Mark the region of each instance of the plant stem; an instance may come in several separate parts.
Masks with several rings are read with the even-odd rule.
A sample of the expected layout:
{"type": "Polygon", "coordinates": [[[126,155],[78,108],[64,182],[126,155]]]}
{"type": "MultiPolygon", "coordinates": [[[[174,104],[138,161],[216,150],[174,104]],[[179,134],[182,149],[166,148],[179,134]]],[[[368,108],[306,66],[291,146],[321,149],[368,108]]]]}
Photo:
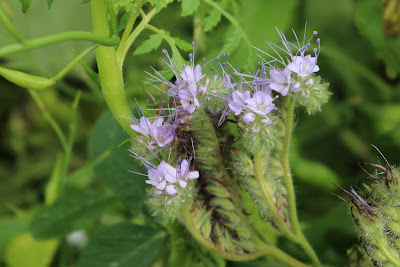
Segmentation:
{"type": "Polygon", "coordinates": [[[300,245],[304,250],[313,262],[316,267],[321,265],[317,256],[305,237],[304,236],[301,230],[297,214],[295,195],[292,176],[290,171],[289,156],[290,141],[293,124],[293,119],[295,103],[295,98],[292,96],[288,98],[286,109],[285,133],[283,141],[282,162],[285,183],[286,187],[289,206],[289,213],[294,232],[297,237],[294,241],[300,245]]]}
{"type": "Polygon", "coordinates": [[[13,25],[9,19],[1,8],[0,6],[0,22],[1,20],[7,29],[16,40],[20,43],[24,43],[24,41],[22,37],[13,25]]]}
{"type": "MultiPolygon", "coordinates": [[[[96,48],[96,56],[100,81],[103,92],[104,98],[114,117],[127,133],[133,135],[130,125],[132,123],[129,119],[131,116],[130,110],[126,100],[124,89],[124,81],[122,71],[118,62],[115,49],[112,47],[103,47],[105,46],[96,48]]],[[[93,32],[108,38],[110,33],[107,18],[107,7],[104,0],[91,0],[93,32]]]]}
{"type": "Polygon", "coordinates": [[[146,15],[142,14],[142,20],[140,23],[130,35],[127,39],[126,42],[120,44],[117,51],[117,58],[120,69],[121,69],[127,53],[128,53],[129,49],[137,37],[145,28],[145,27],[154,16],[157,12],[155,7],[146,15]]]}
{"type": "Polygon", "coordinates": [[[388,258],[388,260],[396,266],[400,266],[400,261],[398,259],[394,258],[392,254],[388,251],[387,250],[385,244],[384,244],[380,241],[378,241],[378,247],[383,254],[388,258]]]}
{"type": "Polygon", "coordinates": [[[307,267],[309,266],[305,264],[292,257],[276,247],[270,246],[266,248],[268,252],[267,251],[267,256],[270,256],[275,258],[281,261],[282,262],[286,263],[290,266],[297,267],[307,267]]]}
{"type": "Polygon", "coordinates": [[[77,31],[70,32],[61,33],[24,41],[24,43],[10,45],[0,48],[0,57],[2,57],[13,54],[29,50],[40,47],[46,46],[64,41],[77,40],[91,41],[97,44],[105,46],[116,46],[119,42],[119,38],[117,37],[108,38],[101,35],[89,32],[77,31]]]}

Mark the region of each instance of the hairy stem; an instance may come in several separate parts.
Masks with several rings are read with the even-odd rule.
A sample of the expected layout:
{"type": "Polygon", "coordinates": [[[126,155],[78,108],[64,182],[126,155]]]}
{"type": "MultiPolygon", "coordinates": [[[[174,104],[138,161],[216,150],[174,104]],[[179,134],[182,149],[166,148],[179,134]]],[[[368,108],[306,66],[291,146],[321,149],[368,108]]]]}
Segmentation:
{"type": "MultiPolygon", "coordinates": [[[[130,128],[131,120],[128,119],[131,115],[129,107],[126,100],[124,89],[124,81],[122,71],[118,63],[116,52],[113,47],[105,47],[103,46],[96,49],[96,56],[100,81],[103,92],[104,98],[114,117],[128,134],[133,134],[130,128]]],[[[108,38],[110,34],[107,18],[107,7],[104,0],[91,0],[92,14],[92,21],[94,33],[101,35],[106,38],[108,38]]]]}
{"type": "Polygon", "coordinates": [[[100,45],[107,46],[116,46],[119,42],[119,37],[114,37],[110,38],[97,34],[89,32],[77,31],[73,31],[71,32],[67,32],[56,34],[51,35],[30,40],[27,40],[22,43],[14,44],[6,46],[0,48],[0,57],[2,57],[21,52],[61,42],[73,40],[77,40],[90,41],[100,45]]]}
{"type": "Polygon", "coordinates": [[[321,265],[317,256],[305,237],[304,236],[301,230],[297,214],[295,195],[293,181],[290,168],[289,159],[289,154],[290,142],[291,134],[293,126],[293,119],[295,103],[295,99],[293,96],[288,98],[286,107],[286,112],[285,133],[283,141],[282,162],[283,169],[284,175],[284,179],[287,191],[287,195],[289,204],[289,213],[294,232],[297,238],[294,241],[300,245],[308,255],[313,262],[316,267],[321,265]]]}

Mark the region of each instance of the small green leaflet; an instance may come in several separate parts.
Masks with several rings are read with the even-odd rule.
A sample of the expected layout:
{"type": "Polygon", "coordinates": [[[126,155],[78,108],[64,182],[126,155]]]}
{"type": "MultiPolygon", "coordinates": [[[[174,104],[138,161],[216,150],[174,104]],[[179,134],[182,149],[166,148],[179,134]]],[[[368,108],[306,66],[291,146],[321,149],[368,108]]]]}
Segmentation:
{"type": "Polygon", "coordinates": [[[23,13],[26,13],[28,11],[31,1],[32,0],[20,0],[21,6],[22,4],[22,9],[23,13]]]}
{"type": "Polygon", "coordinates": [[[181,3],[182,11],[181,15],[184,16],[188,16],[194,13],[194,12],[198,7],[200,3],[200,0],[181,0],[182,4],[181,3]]]}
{"type": "Polygon", "coordinates": [[[216,26],[217,26],[221,19],[221,14],[217,9],[213,9],[209,14],[204,20],[204,31],[207,32],[214,28],[216,26]]]}
{"type": "Polygon", "coordinates": [[[152,34],[154,35],[150,35],[150,38],[142,43],[134,52],[133,55],[140,55],[148,53],[155,49],[156,49],[160,46],[163,39],[163,37],[159,34],[152,34]]]}
{"type": "Polygon", "coordinates": [[[177,37],[175,37],[173,38],[175,43],[177,47],[184,51],[185,51],[189,52],[193,50],[193,46],[188,42],[177,37]]]}
{"type": "Polygon", "coordinates": [[[151,5],[155,6],[157,12],[158,12],[166,5],[171,2],[173,1],[167,0],[148,0],[148,3],[149,1],[151,5]]]}
{"type": "Polygon", "coordinates": [[[237,48],[240,43],[241,39],[242,41],[242,36],[239,30],[238,31],[237,29],[230,33],[230,36],[226,43],[224,45],[220,53],[226,53],[230,52],[231,53],[237,48]]]}

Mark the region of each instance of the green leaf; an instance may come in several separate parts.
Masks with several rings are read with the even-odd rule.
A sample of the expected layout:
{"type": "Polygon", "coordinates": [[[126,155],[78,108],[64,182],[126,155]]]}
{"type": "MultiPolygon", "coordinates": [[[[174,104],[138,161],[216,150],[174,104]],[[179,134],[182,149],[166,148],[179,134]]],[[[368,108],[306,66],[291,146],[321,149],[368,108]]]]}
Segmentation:
{"type": "Polygon", "coordinates": [[[38,241],[33,238],[30,233],[25,233],[18,236],[11,241],[7,249],[5,257],[5,261],[8,267],[45,267],[49,266],[56,252],[58,245],[58,240],[38,241]]]}
{"type": "Polygon", "coordinates": [[[126,28],[127,25],[131,16],[132,12],[126,12],[128,13],[124,13],[121,18],[118,26],[118,32],[119,32],[126,28]]]}
{"type": "Polygon", "coordinates": [[[27,232],[28,228],[29,225],[26,219],[20,218],[16,217],[18,218],[14,218],[0,221],[0,259],[3,258],[4,253],[6,248],[12,239],[23,232],[27,232]]]}
{"type": "Polygon", "coordinates": [[[82,0],[81,3],[84,4],[89,3],[92,1],[90,0],[82,0]]]}
{"type": "Polygon", "coordinates": [[[31,2],[31,0],[20,0],[21,6],[22,4],[22,9],[23,13],[26,13],[28,10],[30,6],[31,2]]]}
{"type": "Polygon", "coordinates": [[[54,1],[55,0],[48,0],[48,9],[50,10],[52,5],[54,1]]]}
{"type": "Polygon", "coordinates": [[[235,49],[239,46],[241,39],[242,41],[242,36],[239,30],[237,29],[235,29],[231,36],[223,46],[222,51],[221,49],[220,54],[225,53],[231,53],[235,51],[235,49]]]}
{"type": "Polygon", "coordinates": [[[31,231],[34,237],[38,239],[44,239],[57,238],[79,229],[84,229],[98,217],[106,207],[109,202],[110,197],[102,193],[92,192],[76,192],[62,197],[53,204],[42,209],[33,217],[31,225],[31,231]]]}
{"type": "Polygon", "coordinates": [[[102,229],[93,236],[83,251],[77,265],[79,267],[90,267],[113,266],[125,267],[136,266],[149,266],[163,243],[165,238],[165,233],[159,229],[125,223],[120,223],[102,229]]]}
{"type": "Polygon", "coordinates": [[[188,16],[194,13],[194,12],[198,7],[200,3],[200,0],[181,0],[182,4],[181,2],[182,11],[181,15],[184,16],[188,16]]]}
{"type": "Polygon", "coordinates": [[[185,51],[189,52],[193,50],[193,46],[188,42],[177,37],[175,37],[173,38],[175,43],[177,47],[184,51],[185,51]]]}
{"type": "Polygon", "coordinates": [[[221,19],[221,14],[217,9],[213,9],[209,14],[204,20],[204,30],[205,32],[209,31],[215,27],[216,26],[217,26],[221,19]]]}
{"type": "Polygon", "coordinates": [[[400,56],[394,51],[399,51],[400,47],[400,37],[394,38],[388,37],[390,36],[385,37],[383,21],[383,5],[382,1],[370,0],[357,1],[357,10],[355,18],[356,25],[361,34],[367,38],[371,43],[377,56],[385,62],[388,74],[395,77],[400,71],[400,67],[398,61],[395,59],[400,56]]]}
{"type": "Polygon", "coordinates": [[[158,34],[154,34],[150,35],[150,38],[145,41],[134,51],[133,55],[139,55],[148,53],[152,51],[153,50],[157,49],[160,45],[163,39],[162,35],[158,34]]]}
{"type": "Polygon", "coordinates": [[[144,206],[144,202],[146,198],[145,187],[146,189],[145,177],[131,173],[127,170],[132,170],[141,173],[147,173],[146,169],[142,166],[129,155],[129,150],[125,147],[118,147],[121,143],[129,137],[122,129],[108,110],[99,119],[96,123],[89,138],[89,147],[88,145],[89,159],[94,163],[97,158],[105,152],[109,151],[110,155],[100,163],[95,166],[94,171],[98,178],[114,191],[115,195],[129,208],[136,213],[140,211],[144,206]]]}

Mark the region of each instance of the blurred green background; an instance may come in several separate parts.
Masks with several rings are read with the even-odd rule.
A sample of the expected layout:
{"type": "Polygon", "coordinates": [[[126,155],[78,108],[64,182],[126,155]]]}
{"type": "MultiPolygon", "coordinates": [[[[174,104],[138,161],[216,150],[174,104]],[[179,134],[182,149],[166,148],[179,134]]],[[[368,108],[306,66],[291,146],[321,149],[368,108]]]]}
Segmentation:
{"type": "MultiPolygon", "coordinates": [[[[321,76],[329,82],[333,97],[318,115],[309,116],[301,109],[296,112],[297,121],[292,146],[291,157],[300,219],[304,224],[306,235],[324,263],[333,266],[343,266],[347,261],[346,251],[358,242],[356,232],[344,202],[330,193],[339,193],[333,184],[345,186],[355,185],[366,176],[357,163],[383,161],[371,144],[376,145],[384,154],[390,163],[396,165],[400,160],[400,88],[399,83],[400,61],[400,0],[335,0],[245,0],[235,1],[226,8],[240,21],[253,46],[268,51],[265,41],[280,42],[275,26],[292,38],[291,28],[302,35],[306,21],[308,33],[318,30],[321,41],[321,53],[318,61],[321,76]]],[[[45,203],[46,188],[62,149],[58,138],[27,90],[18,87],[0,78],[0,122],[2,126],[0,148],[0,266],[74,266],[81,251],[64,240],[41,242],[33,240],[29,233],[30,216],[45,203]]],[[[126,169],[136,169],[132,158],[118,158],[128,151],[124,148],[115,151],[115,147],[127,138],[108,114],[102,115],[107,109],[100,90],[89,78],[81,66],[77,66],[65,79],[54,87],[38,93],[47,111],[59,124],[63,131],[68,132],[71,119],[71,106],[77,91],[82,91],[78,112],[78,125],[71,160],[67,170],[68,178],[67,193],[79,190],[110,191],[107,178],[98,177],[101,172],[133,179],[126,169]],[[105,150],[112,154],[103,162],[101,156],[105,150]],[[102,121],[96,124],[101,115],[102,121]]],[[[23,36],[27,39],[70,30],[91,30],[90,5],[77,1],[55,1],[49,11],[44,1],[33,1],[27,13],[23,15],[19,2],[14,0],[0,0],[0,5],[23,36]]],[[[197,43],[197,59],[216,57],[223,46],[236,32],[225,18],[210,32],[201,31],[201,25],[210,9],[202,3],[194,16],[181,17],[180,3],[174,2],[153,19],[153,24],[170,32],[172,36],[197,43]]],[[[71,41],[0,59],[0,65],[38,75],[50,77],[67,64],[75,56],[74,52],[81,52],[90,43],[71,41]]],[[[145,187],[142,179],[130,182],[134,188],[125,190],[119,198],[126,206],[115,200],[85,225],[89,234],[101,226],[123,221],[129,218],[140,224],[147,221],[142,192],[145,187]],[[137,197],[130,197],[132,192],[139,192],[137,197]]],[[[135,97],[142,104],[147,98],[141,91],[151,65],[158,69],[163,68],[161,48],[167,47],[165,40],[159,49],[145,55],[133,56],[132,52],[151,32],[144,32],[135,43],[123,66],[128,100],[133,107],[135,97]]],[[[246,65],[249,54],[243,41],[232,53],[232,65],[246,65]]],[[[16,42],[0,24],[0,46],[16,42]]],[[[95,69],[94,54],[85,58],[85,62],[95,69]]],[[[287,251],[296,255],[298,248],[282,243],[287,251]]],[[[256,266],[257,262],[247,263],[228,263],[232,266],[256,266]]]]}

